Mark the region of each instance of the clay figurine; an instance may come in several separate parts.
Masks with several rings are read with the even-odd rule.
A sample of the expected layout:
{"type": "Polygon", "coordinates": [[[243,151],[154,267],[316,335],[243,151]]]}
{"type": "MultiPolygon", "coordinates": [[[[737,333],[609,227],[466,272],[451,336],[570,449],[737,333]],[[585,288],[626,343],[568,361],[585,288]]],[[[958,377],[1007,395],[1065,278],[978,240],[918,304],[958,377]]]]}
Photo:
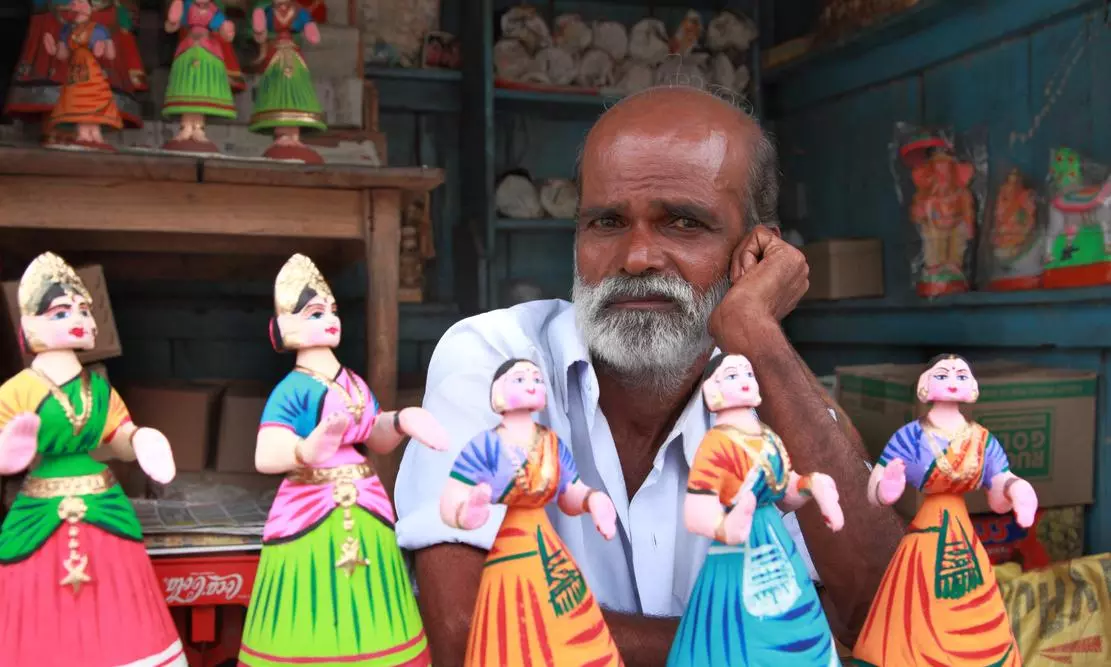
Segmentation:
{"type": "Polygon", "coordinates": [[[48,121],[51,128],[62,130],[72,126],[76,128],[76,139],[49,143],[47,147],[73,150],[97,150],[115,152],[114,148],[105,142],[100,126],[107,126],[119,130],[123,125],[106,73],[97,58],[113,60],[115,56],[115,47],[107,30],[91,21],[92,7],[89,0],[70,0],[67,6],[69,21],[62,27],[59,42],[49,32],[42,36],[45,51],[67,64],[67,77],[48,121]]]}
{"type": "Polygon", "coordinates": [[[233,119],[237,117],[226,54],[228,49],[219,42],[230,44],[234,38],[235,27],[213,0],[172,0],[164,27],[166,32],[173,33],[184,27],[189,29],[180,38],[173,61],[165,93],[162,114],[166,117],[180,116],[181,129],[163,148],[170,151],[192,153],[215,153],[219,151],[215,143],[209,140],[205,132],[205,115],[233,119]]]}
{"type": "Polygon", "coordinates": [[[989,557],[973,527],[963,496],[980,488],[986,489],[990,508],[1000,514],[1014,511],[1016,523],[1025,528],[1032,526],[1038,503],[1033,486],[1010,472],[1007,457],[999,441],[982,426],[963,417],[959,403],[975,403],[980,391],[967,361],[954,354],[942,354],[931,360],[917,382],[917,398],[931,406],[925,416],[901,427],[888,442],[868,482],[867,497],[872,504],[892,505],[902,496],[908,484],[926,496],[899,545],[876,594],[853,653],[857,666],[924,665],[1019,667],[1022,663],[989,557]]]}
{"type": "Polygon", "coordinates": [[[332,292],[312,261],[302,255],[293,255],[279,272],[274,289],[275,317],[271,320],[270,337],[276,350],[296,352],[295,368],[274,388],[264,408],[257,439],[255,462],[260,473],[286,475],[273,502],[264,530],[263,546],[242,639],[239,664],[256,667],[284,664],[330,664],[398,666],[429,666],[428,644],[405,563],[394,533],[395,515],[388,496],[367,455],[367,449],[378,454],[389,454],[408,435],[435,449],[446,449],[449,437],[429,413],[418,407],[383,413],[364,379],[338,361],[333,351],[341,341],[341,323],[332,292]]]}
{"type": "Polygon", "coordinates": [[[1083,160],[1075,150],[1068,148],[1058,148],[1053,152],[1050,163],[1051,195],[1048,231],[1046,236],[1044,286],[1052,288],[1088,286],[1111,283],[1111,178],[1101,181],[1085,174],[1083,160]]]}
{"type": "Polygon", "coordinates": [[[320,164],[324,161],[318,153],[300,141],[301,130],[325,130],[323,110],[317,98],[311,75],[294,36],[300,34],[313,45],[320,42],[320,30],[308,11],[291,0],[264,0],[253,12],[252,21],[255,39],[262,49],[260,59],[263,69],[255,94],[255,103],[249,126],[250,131],[260,133],[274,133],[275,141],[263,154],[266,158],[299,161],[310,164],[320,164]]]}
{"type": "Polygon", "coordinates": [[[135,461],[155,482],[169,483],[176,474],[170,445],[161,432],[132,424],[125,404],[103,376],[83,368],[76,351],[94,348],[97,330],[90,293],[72,268],[53,253],[43,253],[28,266],[18,286],[17,297],[20,319],[20,345],[35,355],[30,366],[0,385],[0,476],[28,473],[0,529],[0,585],[5,601],[0,611],[0,644],[5,665],[80,665],[84,667],[116,667],[120,665],[187,666],[181,641],[164,600],[162,587],[145,549],[137,515],[109,469],[92,455],[95,449],[125,461],[135,461]]]}
{"type": "Polygon", "coordinates": [[[691,467],[684,510],[686,530],[713,539],[666,663],[670,667],[725,667],[791,665],[834,667],[840,664],[830,628],[802,557],[784,524],[780,513],[794,511],[814,499],[831,530],[839,531],[845,523],[835,482],[823,473],[800,475],[794,471],[781,438],[760,421],[754,410],[762,401],[751,363],[743,355],[719,355],[710,360],[703,374],[702,393],[706,408],[715,415],[715,423],[702,440],[691,467]]]}
{"type": "MultiPolygon", "coordinates": [[[[8,91],[4,115],[32,122],[47,120],[58,101],[62,87],[68,77],[68,64],[47,51],[44,36],[50,34],[55,44],[60,40],[62,27],[71,17],[64,0],[33,0],[29,27],[8,91]]],[[[107,52],[96,59],[105,73],[115,102],[125,127],[142,127],[140,104],[135,97],[136,92],[147,89],[146,77],[134,35],[130,33],[131,15],[117,0],[93,0],[90,21],[106,30],[115,48],[110,60],[107,52]]],[[[52,128],[48,121],[44,126],[44,143],[72,142],[73,134],[68,128],[52,128]]]]}
{"type": "Polygon", "coordinates": [[[900,148],[900,155],[909,168],[916,190],[910,208],[910,217],[921,238],[924,264],[918,280],[917,291],[920,296],[927,297],[967,291],[969,286],[966,271],[970,243],[975,237],[977,218],[975,200],[969,186],[976,170],[972,164],[958,160],[950,142],[941,137],[930,134],[920,134],[900,148]]]}
{"type": "Polygon", "coordinates": [[[494,371],[489,397],[493,411],[501,415],[501,425],[472,438],[458,455],[440,501],[441,518],[448,526],[473,531],[488,522],[492,502],[508,507],[483,569],[464,662],[469,667],[484,667],[488,665],[614,666],[623,664],[598,605],[576,563],[549,521],[545,508],[553,501],[568,516],[587,515],[604,539],[612,539],[616,531],[616,511],[607,494],[591,488],[580,480],[570,448],[553,432],[533,421],[532,414],[546,406],[545,380],[540,369],[531,361],[511,358],[494,371]]]}
{"type": "Polygon", "coordinates": [[[1034,191],[1025,185],[1021,172],[1017,169],[1012,169],[999,189],[995,200],[990,240],[993,260],[993,275],[987,289],[1002,291],[1036,289],[1041,286],[1041,259],[1036,247],[1035,238],[1037,215],[1037,204],[1034,191]]]}

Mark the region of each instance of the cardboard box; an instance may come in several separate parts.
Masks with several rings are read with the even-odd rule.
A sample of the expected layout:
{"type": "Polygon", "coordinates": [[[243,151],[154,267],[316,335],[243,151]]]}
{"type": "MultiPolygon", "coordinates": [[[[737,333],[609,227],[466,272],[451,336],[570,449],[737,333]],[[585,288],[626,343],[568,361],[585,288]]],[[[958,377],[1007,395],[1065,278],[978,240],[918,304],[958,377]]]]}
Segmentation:
{"type": "Polygon", "coordinates": [[[1015,521],[1013,513],[1002,515],[992,513],[972,516],[973,525],[993,564],[1017,562],[1026,570],[1041,568],[1054,563],[1082,557],[1084,548],[1084,506],[1038,509],[1034,524],[1028,529],[1021,528],[1015,521]]]}
{"type": "Polygon", "coordinates": [[[105,462],[126,494],[130,498],[145,498],[148,491],[148,478],[136,461],[126,462],[113,459],[105,462]]]}
{"type": "Polygon", "coordinates": [[[210,446],[215,430],[216,409],[223,387],[211,385],[183,383],[174,382],[156,385],[137,384],[127,385],[119,388],[120,395],[127,407],[135,424],[157,429],[163,433],[169,441],[173,451],[176,467],[179,472],[201,471],[206,467],[210,446]]]}
{"type": "MultiPolygon", "coordinates": [[[[92,298],[92,314],[96,322],[98,333],[94,349],[79,352],[78,357],[84,365],[121,356],[122,348],[111,305],[106,281],[101,265],[90,265],[76,270],[78,274],[92,298]]],[[[8,316],[8,332],[4,339],[14,341],[20,330],[20,316],[18,300],[18,281],[5,281],[3,285],[3,294],[8,316]]],[[[13,344],[5,354],[13,369],[22,369],[29,365],[34,356],[27,354],[21,354],[17,345],[13,344]]]]}
{"type": "MultiPolygon", "coordinates": [[[[1013,473],[1029,481],[1036,489],[1041,507],[1060,507],[1093,503],[1093,472],[1096,412],[1096,372],[1043,368],[1010,362],[991,362],[972,365],[981,392],[977,403],[962,405],[962,412],[991,431],[1006,450],[1013,473]]],[[[893,433],[910,421],[924,415],[928,408],[915,398],[917,379],[926,366],[886,364],[837,368],[838,401],[860,433],[872,458],[876,460],[893,433]]],[[[905,516],[912,516],[917,507],[917,494],[909,490],[895,507],[905,516]]],[[[989,512],[984,492],[977,492],[966,496],[970,513],[989,512]]]]}
{"type": "Polygon", "coordinates": [[[255,449],[262,414],[269,392],[265,386],[252,384],[231,384],[224,393],[221,402],[216,450],[215,471],[223,473],[255,473],[255,449]]]}
{"type": "Polygon", "coordinates": [[[801,249],[809,264],[809,277],[810,287],[802,300],[832,300],[863,297],[881,297],[884,293],[882,242],[878,239],[833,239],[807,244],[801,249]]]}

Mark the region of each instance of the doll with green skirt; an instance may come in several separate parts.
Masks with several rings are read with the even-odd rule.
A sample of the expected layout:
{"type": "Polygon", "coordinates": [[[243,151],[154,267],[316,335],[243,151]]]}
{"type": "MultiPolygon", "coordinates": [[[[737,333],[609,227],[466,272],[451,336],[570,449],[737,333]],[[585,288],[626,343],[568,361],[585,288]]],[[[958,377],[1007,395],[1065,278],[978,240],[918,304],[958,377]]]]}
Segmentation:
{"type": "Polygon", "coordinates": [[[264,408],[256,443],[255,466],[261,473],[285,475],[265,523],[262,549],[240,649],[239,664],[248,667],[331,665],[387,667],[425,667],[430,664],[428,643],[406,567],[394,533],[394,513],[387,493],[366,453],[388,454],[409,435],[433,449],[447,449],[448,435],[429,412],[414,406],[384,413],[364,380],[337,360],[333,349],[340,344],[341,323],[332,291],[311,260],[300,254],[292,256],[277,275],[269,339],[276,350],[296,353],[294,369],[274,388],[264,408]]]}
{"type": "Polygon", "coordinates": [[[299,161],[309,164],[320,164],[324,161],[319,154],[301,142],[301,130],[325,130],[324,115],[316,94],[309,69],[301,54],[296,36],[300,35],[313,45],[320,42],[320,32],[310,13],[292,0],[264,0],[256,6],[252,16],[254,37],[262,49],[259,60],[263,68],[256,91],[254,108],[249,127],[252,132],[273,133],[275,140],[263,155],[268,158],[299,161]]]}
{"type": "Polygon", "coordinates": [[[214,0],[172,0],[164,27],[166,32],[173,33],[184,27],[171,68],[162,113],[166,117],[180,116],[182,124],[177,135],[163,146],[165,150],[194,153],[217,153],[220,149],[205,134],[205,116],[212,116],[233,119],[237,117],[226,54],[229,50],[219,40],[230,44],[234,38],[234,25],[224,14],[214,0]]]}

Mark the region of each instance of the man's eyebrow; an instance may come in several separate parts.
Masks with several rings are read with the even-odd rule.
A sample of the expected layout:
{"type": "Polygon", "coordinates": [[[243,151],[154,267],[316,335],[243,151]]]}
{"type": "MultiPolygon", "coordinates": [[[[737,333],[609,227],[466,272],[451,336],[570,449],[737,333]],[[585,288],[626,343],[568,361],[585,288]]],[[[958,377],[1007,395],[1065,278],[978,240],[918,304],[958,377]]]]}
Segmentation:
{"type": "Polygon", "coordinates": [[[675,218],[687,218],[706,223],[715,224],[721,224],[717,216],[708,208],[693,202],[680,202],[658,201],[653,201],[653,206],[661,208],[669,215],[675,218]]]}
{"type": "Polygon", "coordinates": [[[578,216],[581,219],[586,219],[590,220],[604,218],[610,218],[621,217],[624,205],[609,205],[605,206],[598,206],[584,207],[579,209],[578,216]]]}

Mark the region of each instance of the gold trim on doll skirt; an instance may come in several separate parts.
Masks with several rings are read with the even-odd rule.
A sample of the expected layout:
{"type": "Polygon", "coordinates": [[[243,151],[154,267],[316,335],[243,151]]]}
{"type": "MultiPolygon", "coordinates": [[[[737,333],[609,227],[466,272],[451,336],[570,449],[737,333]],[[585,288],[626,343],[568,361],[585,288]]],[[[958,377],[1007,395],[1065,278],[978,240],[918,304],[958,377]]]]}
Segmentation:
{"type": "Polygon", "coordinates": [[[99,473],[86,475],[50,478],[26,477],[19,492],[25,496],[37,499],[65,498],[77,496],[104,493],[116,485],[117,481],[109,468],[99,473]]]}
{"type": "Polygon", "coordinates": [[[356,464],[349,464],[326,468],[314,468],[306,467],[296,469],[287,474],[287,478],[291,482],[310,485],[337,484],[344,482],[349,483],[372,477],[376,474],[373,466],[368,462],[356,464]]]}
{"type": "Polygon", "coordinates": [[[332,496],[342,511],[344,529],[347,533],[347,538],[340,547],[340,556],[333,566],[343,571],[350,577],[359,566],[369,566],[372,561],[359,555],[359,543],[354,534],[355,523],[352,509],[357,503],[359,491],[354,482],[375,476],[375,470],[369,462],[364,463],[343,465],[330,468],[300,468],[290,472],[287,476],[288,480],[296,484],[318,485],[333,484],[332,496]]]}

